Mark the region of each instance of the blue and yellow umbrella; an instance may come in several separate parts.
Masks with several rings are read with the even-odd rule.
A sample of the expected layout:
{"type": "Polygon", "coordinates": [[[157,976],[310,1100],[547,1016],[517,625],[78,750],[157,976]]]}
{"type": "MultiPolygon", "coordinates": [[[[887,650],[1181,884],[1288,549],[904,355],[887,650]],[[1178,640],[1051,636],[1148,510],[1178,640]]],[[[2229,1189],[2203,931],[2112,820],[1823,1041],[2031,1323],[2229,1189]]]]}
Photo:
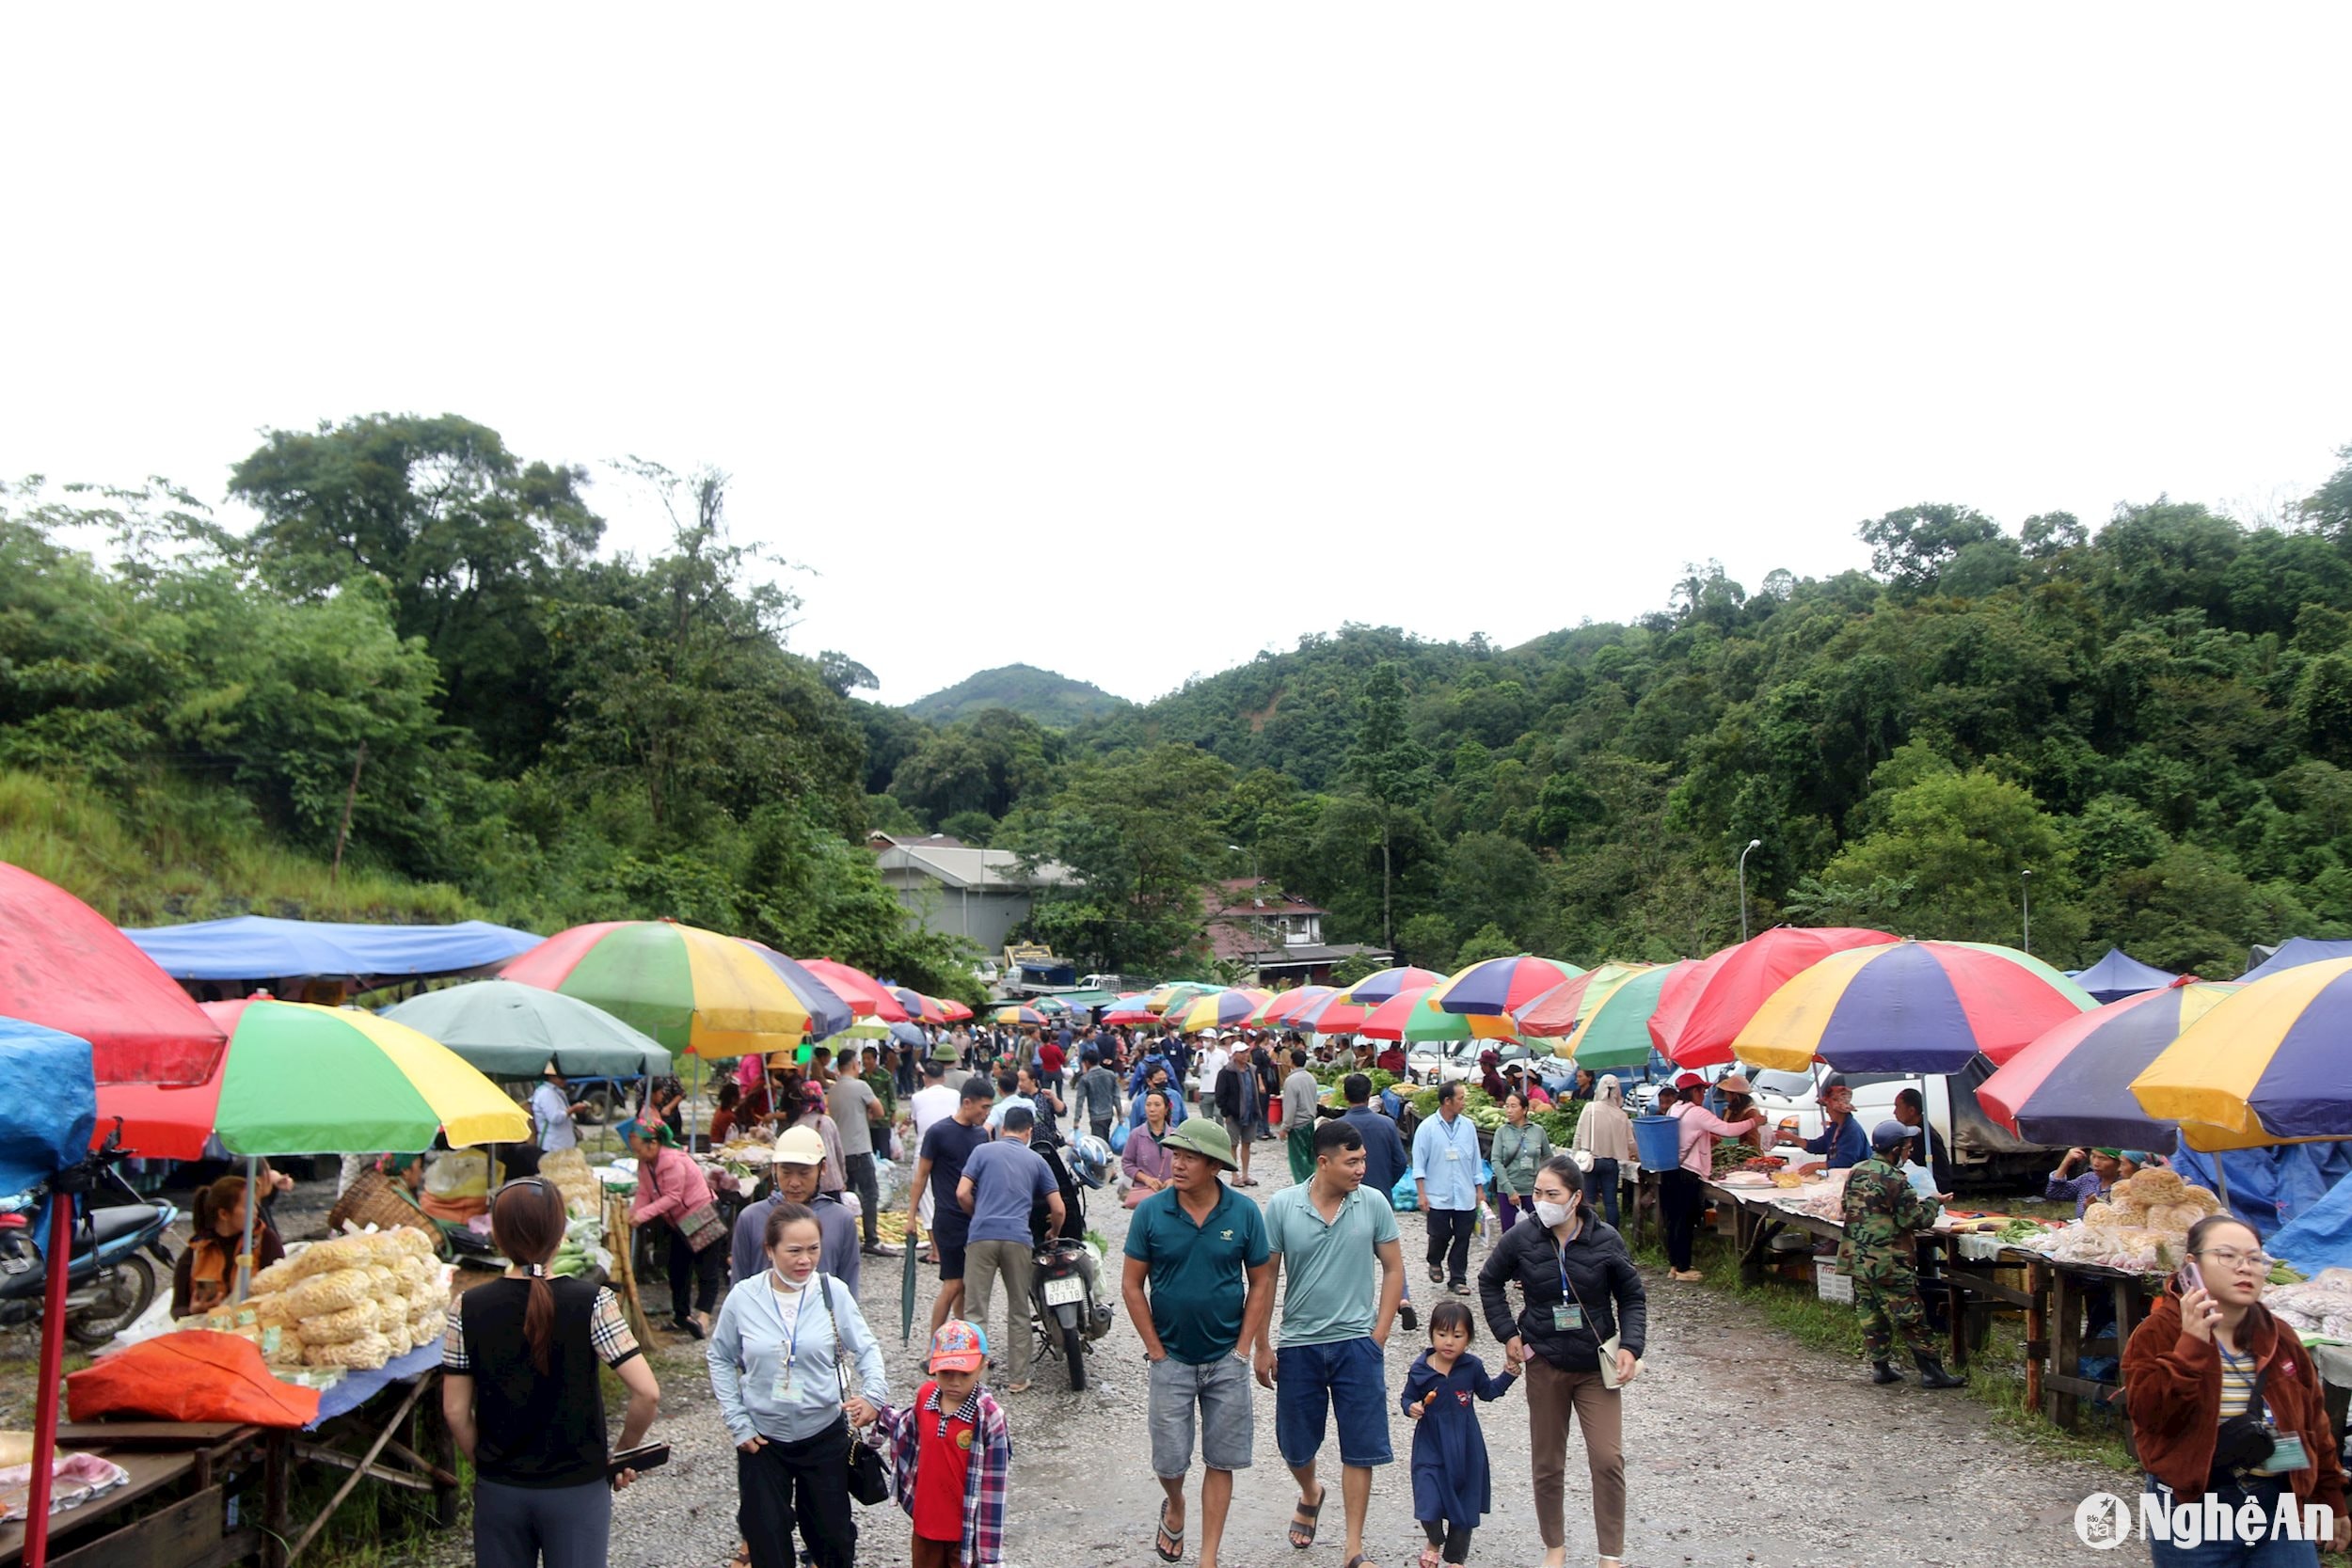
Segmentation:
{"type": "Polygon", "coordinates": [[[2203,1148],[2352,1136],[2352,958],[2302,965],[2248,984],[2204,1012],[2131,1082],[2132,1096],[2148,1115],[2178,1121],[2190,1147],[2203,1148]]]}

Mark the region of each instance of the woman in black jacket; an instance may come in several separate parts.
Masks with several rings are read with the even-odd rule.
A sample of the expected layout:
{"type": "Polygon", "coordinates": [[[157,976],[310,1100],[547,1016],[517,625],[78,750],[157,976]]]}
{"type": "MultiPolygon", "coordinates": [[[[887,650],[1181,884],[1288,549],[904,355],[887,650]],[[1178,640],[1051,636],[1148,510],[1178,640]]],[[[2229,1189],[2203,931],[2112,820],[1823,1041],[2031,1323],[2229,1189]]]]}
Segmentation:
{"type": "Polygon", "coordinates": [[[1539,1168],[1531,1191],[1534,1223],[1515,1225],[1491,1250],[1479,1275],[1480,1295],[1490,1332],[1505,1344],[1513,1365],[1524,1367],[1530,1416],[1534,1493],[1546,1568],[1564,1568],[1565,1553],[1563,1487],[1570,1414],[1583,1427],[1599,1561],[1608,1568],[1621,1560],[1625,1505],[1621,1388],[1638,1374],[1646,1324],[1645,1290],[1617,1231],[1581,1212],[1581,1170],[1571,1157],[1559,1154],[1539,1168]],[[1604,1343],[1616,1338],[1606,1380],[1602,1369],[1604,1343]],[[1506,1289],[1518,1284],[1521,1308],[1514,1315],[1506,1289]]]}

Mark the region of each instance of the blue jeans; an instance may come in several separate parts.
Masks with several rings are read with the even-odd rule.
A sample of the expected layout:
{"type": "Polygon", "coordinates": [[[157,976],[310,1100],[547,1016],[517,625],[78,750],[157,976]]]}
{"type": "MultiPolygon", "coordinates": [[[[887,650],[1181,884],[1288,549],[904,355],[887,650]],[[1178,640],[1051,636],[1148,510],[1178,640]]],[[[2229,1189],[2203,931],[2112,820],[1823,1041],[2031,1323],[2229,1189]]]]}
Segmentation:
{"type": "Polygon", "coordinates": [[[1369,1467],[1391,1462],[1384,1359],[1380,1347],[1368,1337],[1321,1344],[1281,1347],[1278,1350],[1276,1430],[1279,1449],[1285,1464],[1295,1467],[1311,1463],[1325,1439],[1327,1417],[1336,1416],[1342,1463],[1343,1466],[1369,1467]]]}
{"type": "Polygon", "coordinates": [[[1583,1205],[1587,1212],[1592,1212],[1597,1202],[1605,1205],[1605,1220],[1613,1228],[1619,1226],[1620,1183],[1619,1162],[1613,1158],[1596,1156],[1591,1169],[1582,1178],[1583,1205]]]}
{"type": "MultiPolygon", "coordinates": [[[[2314,1542],[2267,1534],[2282,1493],[2292,1501],[2291,1488],[2282,1481],[2255,1480],[2244,1486],[2229,1485],[2215,1489],[2212,1495],[2233,1514],[2247,1499],[2256,1502],[2262,1515],[2265,1539],[2245,1543],[2231,1535],[2188,1546],[2149,1536],[2146,1542],[2154,1568],[2317,1568],[2319,1545],[2314,1542]]],[[[2145,1491],[2170,1498],[2152,1475],[2145,1479],[2145,1491]]]]}

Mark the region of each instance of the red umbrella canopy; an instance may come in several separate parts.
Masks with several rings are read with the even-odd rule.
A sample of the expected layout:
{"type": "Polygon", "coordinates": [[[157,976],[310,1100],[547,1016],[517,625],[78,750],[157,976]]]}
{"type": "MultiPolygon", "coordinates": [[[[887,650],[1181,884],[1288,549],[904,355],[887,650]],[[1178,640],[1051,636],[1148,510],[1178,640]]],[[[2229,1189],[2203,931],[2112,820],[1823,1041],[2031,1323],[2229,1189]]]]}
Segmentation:
{"type": "Polygon", "coordinates": [[[946,1021],[951,1022],[969,1021],[974,1015],[974,1011],[969,1006],[951,998],[933,998],[946,1021]]]}
{"type": "Polygon", "coordinates": [[[81,1037],[90,1042],[95,1080],[101,1084],[197,1085],[209,1081],[226,1048],[226,1035],[160,967],[88,905],[55,885],[15,865],[0,863],[0,1014],[81,1037]]]}
{"type": "Polygon", "coordinates": [[[849,965],[826,958],[800,959],[803,966],[842,997],[857,1017],[871,1017],[883,1023],[911,1022],[908,1012],[889,991],[871,976],[849,965]]]}
{"type": "Polygon", "coordinates": [[[1863,946],[1883,946],[1898,940],[1885,932],[1862,928],[1812,928],[1778,927],[1715,954],[1681,977],[1668,983],[1650,1022],[1650,1032],[1659,1048],[1680,1067],[1691,1069],[1731,1062],[1733,1042],[1760,1007],[1784,984],[1829,955],[1863,946]]]}
{"type": "Polygon", "coordinates": [[[1425,985],[1401,990],[1388,1000],[1377,1005],[1352,1031],[1370,1037],[1401,1041],[1405,1037],[1406,1023],[1416,1006],[1428,996],[1433,988],[1425,985]]]}
{"type": "Polygon", "coordinates": [[[946,1022],[948,1017],[938,1001],[905,987],[885,987],[886,990],[908,1015],[908,1021],[928,1023],[946,1022]]]}

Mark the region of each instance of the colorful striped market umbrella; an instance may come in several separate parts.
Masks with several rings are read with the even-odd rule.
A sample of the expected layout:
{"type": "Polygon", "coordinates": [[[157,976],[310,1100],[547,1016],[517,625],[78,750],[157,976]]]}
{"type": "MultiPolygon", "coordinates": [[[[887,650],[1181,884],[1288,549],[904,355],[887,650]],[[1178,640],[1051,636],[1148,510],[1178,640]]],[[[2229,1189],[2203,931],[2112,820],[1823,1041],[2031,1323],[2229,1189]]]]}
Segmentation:
{"type": "Polygon", "coordinates": [[[1530,1002],[1511,1011],[1521,1035],[1556,1039],[1566,1038],[1626,982],[1656,966],[1647,964],[1610,961],[1548,990],[1530,1002]]]}
{"type": "Polygon", "coordinates": [[[2221,1138],[2270,1143],[2352,1135],[2352,958],[2293,966],[2245,985],[2187,1025],[2176,1040],[2131,1081],[2130,1090],[2144,1113],[2180,1122],[2184,1139],[2199,1149],[2222,1147],[2221,1138]]]}
{"type": "Polygon", "coordinates": [[[1033,1007],[1017,1004],[999,1006],[990,1013],[991,1021],[1001,1026],[1017,1026],[1021,1025],[1042,1026],[1048,1022],[1047,1016],[1033,1007]]]}
{"type": "Polygon", "coordinates": [[[1164,1021],[1173,1024],[1184,1034],[1210,1028],[1227,1028],[1241,1025],[1272,995],[1266,990],[1250,988],[1237,988],[1204,995],[1178,1007],[1172,1007],[1164,1015],[1164,1021]]]}
{"type": "Polygon", "coordinates": [[[738,939],[668,920],[588,924],[561,932],[501,967],[501,977],[560,992],[596,1005],[652,1037],[668,1050],[709,1057],[795,1048],[811,1034],[811,1010],[761,955],[738,939]]]}
{"type": "Polygon", "coordinates": [[[1353,1003],[1347,1000],[1347,992],[1342,991],[1303,1006],[1290,1016],[1289,1026],[1305,1032],[1330,1036],[1354,1034],[1360,1030],[1376,1005],[1353,1003]]]}
{"type": "Polygon", "coordinates": [[[1643,971],[1627,978],[1581,1021],[1569,1043],[1578,1065],[1597,1071],[1641,1066],[1648,1062],[1654,1050],[1649,1025],[1664,991],[1677,976],[1699,967],[1697,960],[1685,960],[1643,971]]]}
{"type": "Polygon", "coordinates": [[[1342,994],[1352,1004],[1375,1006],[1390,1000],[1401,990],[1426,989],[1442,983],[1449,977],[1442,973],[1408,965],[1387,968],[1373,973],[1343,990],[1342,994]]]}
{"type": "Polygon", "coordinates": [[[1894,935],[1870,929],[1775,927],[1749,941],[1722,949],[1667,985],[1648,1026],[1655,1045],[1679,1067],[1691,1069],[1730,1062],[1734,1039],[1767,1000],[1785,983],[1835,952],[1894,942],[1894,935]]]}
{"type": "Polygon", "coordinates": [[[1201,996],[1222,990],[1224,987],[1203,982],[1165,982],[1147,992],[1147,1005],[1154,1014],[1163,1016],[1201,996]]]}
{"type": "Polygon", "coordinates": [[[850,965],[827,958],[802,959],[803,967],[846,1001],[858,1018],[871,1018],[885,1023],[911,1021],[893,994],[872,976],[850,965]]]}
{"type": "Polygon", "coordinates": [[[2055,1146],[2169,1147],[2177,1124],[2147,1114],[2131,1093],[2129,1084],[2191,1025],[2239,989],[2235,984],[2205,983],[2185,978],[2160,989],[2139,992],[2065,1020],[2031,1042],[1978,1086],[1977,1097],[1991,1117],[2029,1141],[2055,1146]]]}
{"type": "Polygon", "coordinates": [[[1436,987],[1404,991],[1373,1010],[1357,1033],[1374,1038],[1401,1040],[1408,1044],[1470,1038],[1508,1041],[1518,1037],[1509,1017],[1446,1012],[1436,1005],[1436,987]]]}
{"type": "Polygon", "coordinates": [[[154,1158],[199,1160],[211,1134],[237,1155],[257,1156],[424,1149],[444,1132],[453,1146],[524,1141],[531,1133],[530,1117],[503,1090],[445,1046],[414,1029],[368,1012],[260,998],[205,1005],[204,1012],[229,1035],[230,1046],[210,1081],[193,1087],[99,1086],[101,1125],[124,1117],[124,1143],[154,1158]]]}
{"type": "Polygon", "coordinates": [[[943,1023],[948,1022],[947,1015],[937,1000],[905,987],[885,987],[886,990],[907,1014],[907,1022],[925,1023],[943,1023]]]}
{"type": "Polygon", "coordinates": [[[1138,992],[1120,996],[1103,1015],[1102,1022],[1105,1024],[1149,1024],[1158,1022],[1158,1016],[1147,1005],[1148,993],[1138,992]]]}
{"type": "Polygon", "coordinates": [[[738,939],[754,951],[787,985],[811,1015],[807,1039],[821,1040],[847,1030],[856,1018],[847,1002],[798,961],[755,939],[738,939]]]}
{"type": "Polygon", "coordinates": [[[1817,1058],[1840,1070],[1945,1074],[1962,1071],[1979,1053],[2003,1063],[2043,1032],[2096,1006],[2090,997],[2057,970],[2015,949],[1990,944],[1909,940],[1835,953],[1796,975],[1769,997],[1732,1043],[1738,1059],[1769,1069],[1803,1071],[1817,1058]]]}
{"type": "Polygon", "coordinates": [[[1486,960],[1470,966],[1432,991],[1433,1005],[1450,1013],[1497,1016],[1531,1003],[1546,991],[1585,973],[1577,966],[1526,954],[1486,960]]]}
{"type": "Polygon", "coordinates": [[[1332,987],[1309,985],[1276,992],[1245,1022],[1251,1026],[1277,1028],[1287,1026],[1293,1015],[1314,1003],[1337,994],[1332,987]]]}
{"type": "Polygon", "coordinates": [[[936,1001],[942,1011],[946,1021],[952,1023],[968,1021],[974,1017],[974,1008],[954,998],[937,998],[936,1001]]]}

